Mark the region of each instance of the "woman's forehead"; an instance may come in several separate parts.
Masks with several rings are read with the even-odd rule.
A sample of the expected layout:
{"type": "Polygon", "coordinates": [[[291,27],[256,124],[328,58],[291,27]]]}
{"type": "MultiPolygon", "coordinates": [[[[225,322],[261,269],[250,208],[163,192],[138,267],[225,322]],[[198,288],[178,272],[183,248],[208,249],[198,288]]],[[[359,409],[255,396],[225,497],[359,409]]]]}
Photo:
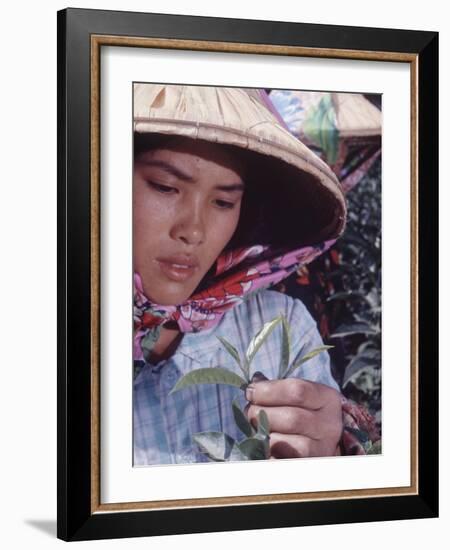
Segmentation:
{"type": "Polygon", "coordinates": [[[198,170],[206,170],[236,179],[245,180],[246,163],[242,154],[237,150],[228,146],[203,140],[197,140],[180,136],[175,136],[169,140],[164,140],[161,145],[157,144],[149,149],[142,151],[138,156],[137,161],[152,166],[163,168],[174,167],[180,178],[187,180],[195,176],[198,170]]]}

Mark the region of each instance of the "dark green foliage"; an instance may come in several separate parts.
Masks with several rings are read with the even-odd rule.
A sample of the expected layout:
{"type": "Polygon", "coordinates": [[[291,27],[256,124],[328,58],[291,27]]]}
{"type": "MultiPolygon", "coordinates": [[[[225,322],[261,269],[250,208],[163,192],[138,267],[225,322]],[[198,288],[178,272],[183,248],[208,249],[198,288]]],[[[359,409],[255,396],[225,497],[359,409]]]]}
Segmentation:
{"type": "Polygon", "coordinates": [[[347,194],[348,206],[348,223],[344,234],[335,246],[341,256],[339,267],[328,275],[338,291],[327,299],[333,307],[331,338],[334,344],[339,337],[345,359],[344,368],[340,371],[341,386],[345,395],[366,406],[371,414],[374,414],[379,425],[381,406],[381,161],[377,160],[361,182],[347,194]]]}

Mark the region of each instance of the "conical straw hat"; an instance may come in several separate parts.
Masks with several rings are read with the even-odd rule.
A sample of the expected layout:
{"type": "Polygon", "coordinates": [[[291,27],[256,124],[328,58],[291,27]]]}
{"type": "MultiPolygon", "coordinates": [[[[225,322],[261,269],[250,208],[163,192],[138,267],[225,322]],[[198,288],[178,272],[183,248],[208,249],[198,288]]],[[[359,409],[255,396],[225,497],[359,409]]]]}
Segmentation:
{"type": "Polygon", "coordinates": [[[302,243],[311,244],[338,237],[342,233],[345,223],[346,211],[345,200],[340,184],[332,170],[314,153],[280,124],[275,115],[268,107],[267,94],[257,89],[134,83],[134,132],[141,133],[175,135],[238,147],[256,153],[259,176],[268,181],[272,194],[278,190],[283,197],[275,216],[284,218],[284,237],[289,234],[293,244],[296,239],[292,232],[297,233],[302,243]]]}
{"type": "Polygon", "coordinates": [[[341,137],[357,137],[380,136],[382,128],[382,122],[381,111],[361,94],[337,93],[332,95],[336,116],[337,128],[341,137]]]}

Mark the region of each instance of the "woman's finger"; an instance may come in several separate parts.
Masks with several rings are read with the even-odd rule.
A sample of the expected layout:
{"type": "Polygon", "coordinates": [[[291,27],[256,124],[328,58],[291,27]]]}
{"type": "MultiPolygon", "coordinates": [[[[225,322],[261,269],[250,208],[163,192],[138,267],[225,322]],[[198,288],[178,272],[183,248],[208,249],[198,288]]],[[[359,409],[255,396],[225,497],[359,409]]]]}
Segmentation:
{"type": "Polygon", "coordinates": [[[278,432],[286,434],[292,434],[303,435],[315,439],[319,437],[317,422],[317,413],[310,410],[296,407],[265,407],[250,404],[246,411],[248,418],[256,428],[258,415],[261,410],[265,411],[267,415],[271,432],[278,432]]]}
{"type": "Polygon", "coordinates": [[[270,448],[271,456],[278,458],[296,458],[315,457],[336,456],[336,444],[329,442],[315,440],[302,435],[285,434],[275,432],[270,434],[270,448]]]}
{"type": "Polygon", "coordinates": [[[303,458],[313,456],[324,456],[319,454],[319,447],[314,440],[305,436],[279,433],[273,432],[270,436],[270,452],[272,457],[279,458],[303,458]]]}
{"type": "Polygon", "coordinates": [[[332,388],[326,385],[301,379],[287,378],[289,379],[261,381],[249,384],[246,389],[246,398],[253,404],[265,406],[287,406],[307,408],[313,410],[317,410],[321,408],[331,400],[337,399],[339,393],[332,388]]]}

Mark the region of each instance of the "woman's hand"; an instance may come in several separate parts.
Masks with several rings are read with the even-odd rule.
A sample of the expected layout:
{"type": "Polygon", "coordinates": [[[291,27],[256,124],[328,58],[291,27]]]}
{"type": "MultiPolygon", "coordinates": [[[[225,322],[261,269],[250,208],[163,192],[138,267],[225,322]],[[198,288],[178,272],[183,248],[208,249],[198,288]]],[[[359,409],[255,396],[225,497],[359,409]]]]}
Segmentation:
{"type": "Polygon", "coordinates": [[[333,388],[319,383],[293,378],[278,380],[265,380],[251,383],[246,389],[246,397],[249,402],[245,410],[249,419],[256,428],[257,413],[263,408],[267,414],[270,427],[270,440],[271,458],[288,458],[328,456],[340,454],[339,443],[343,428],[341,400],[341,394],[333,388]]]}

